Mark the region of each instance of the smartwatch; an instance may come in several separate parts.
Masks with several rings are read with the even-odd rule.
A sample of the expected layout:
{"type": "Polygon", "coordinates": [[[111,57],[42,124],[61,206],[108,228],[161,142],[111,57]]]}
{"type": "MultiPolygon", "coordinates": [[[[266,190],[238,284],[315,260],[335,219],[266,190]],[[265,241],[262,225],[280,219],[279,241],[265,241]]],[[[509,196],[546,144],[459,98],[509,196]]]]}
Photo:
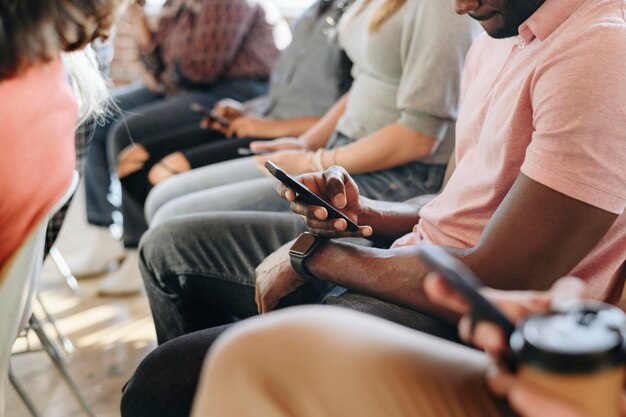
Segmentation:
{"type": "Polygon", "coordinates": [[[324,239],[317,235],[307,232],[303,232],[296,240],[289,249],[290,261],[293,268],[300,276],[306,279],[315,278],[309,271],[305,263],[306,259],[314,252],[317,247],[324,239]]]}

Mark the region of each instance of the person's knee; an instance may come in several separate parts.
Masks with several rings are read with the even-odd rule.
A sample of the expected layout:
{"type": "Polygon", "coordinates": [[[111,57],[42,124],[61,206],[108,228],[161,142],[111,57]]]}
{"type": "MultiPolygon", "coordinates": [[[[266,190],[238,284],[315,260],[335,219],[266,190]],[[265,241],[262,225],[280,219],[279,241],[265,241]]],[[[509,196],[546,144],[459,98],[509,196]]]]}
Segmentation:
{"type": "Polygon", "coordinates": [[[145,281],[151,277],[160,277],[164,276],[163,269],[169,267],[168,263],[178,250],[180,241],[177,238],[180,234],[181,229],[179,225],[167,224],[162,225],[147,231],[141,239],[139,246],[139,266],[145,281]]]}
{"type": "Polygon", "coordinates": [[[160,220],[157,219],[157,214],[161,208],[179,196],[180,192],[179,187],[177,187],[175,183],[179,178],[172,178],[167,181],[160,183],[152,189],[147,198],[145,203],[144,212],[147,223],[152,227],[160,224],[171,217],[171,216],[160,217],[160,220]]]}
{"type": "Polygon", "coordinates": [[[227,369],[224,364],[250,369],[254,368],[254,364],[263,364],[281,357],[280,361],[288,361],[293,355],[297,356],[296,361],[318,352],[321,344],[314,342],[324,340],[328,341],[328,335],[332,332],[327,323],[341,321],[346,315],[355,314],[346,310],[333,307],[306,306],[290,308],[267,315],[239,323],[219,338],[213,347],[209,359],[210,363],[221,364],[227,369]]]}

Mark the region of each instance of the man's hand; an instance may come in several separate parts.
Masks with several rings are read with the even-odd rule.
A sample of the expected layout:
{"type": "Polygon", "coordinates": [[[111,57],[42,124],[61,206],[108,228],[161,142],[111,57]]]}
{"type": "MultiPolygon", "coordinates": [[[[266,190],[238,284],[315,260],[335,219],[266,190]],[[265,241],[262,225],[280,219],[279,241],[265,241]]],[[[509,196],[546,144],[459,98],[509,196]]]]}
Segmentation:
{"type": "MultiPolygon", "coordinates": [[[[487,377],[490,390],[496,395],[507,398],[511,407],[522,417],[601,417],[590,415],[569,402],[516,377],[499,368],[494,368],[487,377]]],[[[549,291],[543,292],[521,291],[502,291],[487,289],[480,292],[493,303],[512,321],[517,322],[532,314],[546,312],[553,306],[563,305],[585,297],[585,284],[576,278],[561,278],[549,291]]],[[[507,346],[503,332],[493,324],[485,322],[476,323],[473,332],[471,320],[468,315],[469,307],[465,300],[449,286],[442,277],[433,272],[425,278],[424,289],[432,302],[464,315],[459,324],[459,332],[462,339],[484,350],[492,356],[497,357],[507,346]]],[[[626,417],[626,412],[622,411],[622,416],[626,417]]]]}
{"type": "MultiPolygon", "coordinates": [[[[313,192],[330,203],[357,224],[360,218],[367,208],[359,194],[358,186],[343,167],[333,166],[322,172],[310,173],[301,176],[297,179],[313,192]]],[[[281,198],[291,201],[291,210],[295,213],[301,215],[307,225],[313,233],[327,237],[370,237],[373,233],[372,227],[367,225],[359,226],[359,232],[347,232],[347,222],[342,219],[329,219],[327,210],[320,206],[314,206],[296,199],[296,193],[285,185],[279,184],[276,189],[281,198]]]]}
{"type": "MultiPolygon", "coordinates": [[[[549,291],[542,292],[536,291],[503,291],[486,288],[481,291],[482,295],[496,306],[514,323],[523,319],[532,314],[545,312],[549,310],[551,306],[567,303],[580,299],[584,296],[585,286],[583,282],[576,278],[568,277],[558,280],[549,291]]],[[[438,273],[431,273],[424,279],[424,290],[431,301],[450,310],[463,315],[463,317],[459,323],[459,334],[465,342],[470,343],[496,357],[508,346],[503,332],[494,324],[486,322],[472,323],[469,314],[470,307],[461,295],[454,291],[438,273]]]]}
{"type": "MultiPolygon", "coordinates": [[[[516,377],[500,369],[494,369],[488,375],[487,382],[492,392],[498,396],[506,397],[512,409],[522,417],[603,417],[601,416],[594,416],[565,400],[560,398],[555,398],[555,395],[539,388],[516,377]]],[[[623,397],[620,416],[626,417],[626,402],[623,397]]]]}
{"type": "Polygon", "coordinates": [[[263,314],[272,311],[276,306],[280,300],[296,290],[302,285],[308,281],[299,276],[290,264],[289,247],[294,243],[292,241],[283,246],[266,258],[256,269],[256,301],[258,308],[258,313],[263,314]]]}
{"type": "Polygon", "coordinates": [[[285,150],[308,150],[305,142],[299,138],[289,137],[285,137],[267,141],[255,141],[250,143],[249,148],[254,152],[275,152],[285,150]]]}
{"type": "Polygon", "coordinates": [[[310,163],[310,159],[305,150],[285,150],[263,155],[253,156],[257,165],[257,169],[264,175],[270,175],[264,165],[267,160],[270,160],[275,163],[286,172],[292,175],[299,175],[314,170],[310,163]]]}

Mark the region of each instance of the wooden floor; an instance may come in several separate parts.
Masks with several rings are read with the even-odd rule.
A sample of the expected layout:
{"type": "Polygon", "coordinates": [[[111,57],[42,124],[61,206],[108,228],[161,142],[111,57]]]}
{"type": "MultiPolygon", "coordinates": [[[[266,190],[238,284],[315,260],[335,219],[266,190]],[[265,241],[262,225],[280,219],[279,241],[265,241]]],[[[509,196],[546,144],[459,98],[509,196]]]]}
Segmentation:
{"type": "MultiPolygon", "coordinates": [[[[95,294],[98,279],[80,280],[82,295],[74,296],[65,285],[57,271],[48,263],[44,269],[42,300],[46,307],[55,316],[62,331],[70,337],[76,349],[69,361],[68,368],[98,417],[118,417],[121,389],[143,357],[154,348],[156,339],[147,301],[145,294],[121,299],[99,298],[95,294]]],[[[28,391],[44,417],[70,417],[83,415],[79,405],[72,396],[46,354],[39,352],[16,356],[12,360],[12,367],[19,380],[28,391]]],[[[26,417],[30,415],[11,386],[8,386],[6,417],[26,417]]],[[[81,226],[74,220],[69,233],[65,229],[62,236],[67,242],[68,236],[75,238],[81,235],[75,230],[81,226]]],[[[25,345],[25,340],[19,340],[14,349],[22,349],[25,345]]]]}

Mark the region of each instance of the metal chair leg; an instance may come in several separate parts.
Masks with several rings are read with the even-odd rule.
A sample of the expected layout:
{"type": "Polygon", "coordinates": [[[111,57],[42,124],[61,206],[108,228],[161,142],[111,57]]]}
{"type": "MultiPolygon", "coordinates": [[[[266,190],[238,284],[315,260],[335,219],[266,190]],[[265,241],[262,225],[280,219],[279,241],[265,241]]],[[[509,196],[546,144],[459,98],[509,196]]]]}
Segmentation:
{"type": "Polygon", "coordinates": [[[64,352],[68,355],[74,354],[75,350],[74,345],[68,337],[60,331],[57,325],[56,319],[48,311],[40,297],[39,292],[36,296],[36,300],[43,312],[45,316],[46,321],[50,324],[56,333],[56,337],[60,343],[63,348],[64,352]]]}
{"type": "Polygon", "coordinates": [[[54,263],[64,278],[66,283],[69,288],[75,295],[79,295],[81,292],[79,285],[76,278],[73,274],[69,266],[59,250],[54,246],[48,251],[54,263]]]}
{"type": "Polygon", "coordinates": [[[9,380],[12,385],[19,396],[33,417],[42,417],[41,413],[38,410],[19,381],[13,373],[11,368],[9,368],[9,380]]]}
{"type": "Polygon", "coordinates": [[[44,346],[49,356],[56,367],[61,374],[73,395],[81,405],[86,414],[91,417],[95,417],[95,414],[83,396],[78,386],[68,372],[58,349],[54,341],[50,338],[48,336],[43,329],[43,325],[39,319],[32,314],[30,321],[31,328],[35,332],[43,346],[44,346]]]}

